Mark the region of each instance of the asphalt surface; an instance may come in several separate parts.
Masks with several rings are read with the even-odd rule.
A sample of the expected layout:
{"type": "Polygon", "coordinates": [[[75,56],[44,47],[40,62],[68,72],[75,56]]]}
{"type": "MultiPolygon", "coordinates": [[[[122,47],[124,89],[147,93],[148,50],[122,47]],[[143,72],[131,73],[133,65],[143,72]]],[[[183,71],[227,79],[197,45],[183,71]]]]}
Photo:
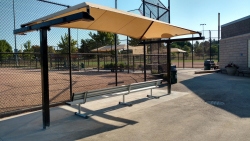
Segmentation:
{"type": "Polygon", "coordinates": [[[117,104],[123,97],[117,96],[90,101],[83,105],[82,111],[92,115],[88,119],[84,119],[73,114],[77,110],[77,106],[63,106],[55,107],[50,109],[51,121],[51,125],[46,130],[42,129],[42,115],[41,111],[32,112],[6,118],[0,119],[0,141],[14,141],[18,140],[22,141],[33,140],[39,141],[47,140],[74,141],[72,140],[100,141],[98,140],[107,141],[164,141],[220,141],[246,141],[250,140],[250,136],[249,132],[250,128],[250,77],[236,76],[230,76],[226,74],[217,73],[199,74],[193,74],[198,69],[178,69],[177,77],[179,83],[172,85],[172,93],[169,95],[165,95],[167,92],[167,87],[163,87],[153,90],[153,95],[163,96],[158,99],[149,99],[145,97],[149,92],[149,90],[130,94],[126,96],[126,101],[134,105],[131,107],[125,107],[117,104]]]}

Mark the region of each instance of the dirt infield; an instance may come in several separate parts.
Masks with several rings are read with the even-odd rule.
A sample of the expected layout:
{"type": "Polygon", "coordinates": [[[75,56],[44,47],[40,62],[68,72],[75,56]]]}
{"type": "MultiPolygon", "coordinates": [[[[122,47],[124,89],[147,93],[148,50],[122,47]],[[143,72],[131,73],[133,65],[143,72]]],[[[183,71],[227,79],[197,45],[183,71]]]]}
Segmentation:
{"type": "MultiPolygon", "coordinates": [[[[42,101],[41,78],[41,73],[40,69],[26,69],[4,68],[0,68],[0,77],[1,81],[0,90],[0,116],[6,113],[24,109],[27,109],[38,106],[41,106],[42,101]]],[[[77,92],[115,86],[115,73],[111,73],[110,71],[104,71],[91,70],[87,71],[72,71],[72,92],[77,92]]],[[[49,80],[50,102],[51,104],[56,103],[67,101],[70,99],[70,82],[69,71],[49,71],[49,80]]],[[[142,72],[138,73],[132,73],[128,74],[127,72],[118,72],[118,85],[124,85],[144,81],[142,72]]],[[[155,79],[155,77],[147,73],[147,80],[155,79]]]]}
{"type": "MultiPolygon", "coordinates": [[[[19,111],[25,109],[29,109],[35,107],[41,107],[42,101],[41,76],[41,70],[39,69],[8,68],[0,68],[0,117],[5,114],[11,112],[19,111]]],[[[113,73],[108,70],[104,71],[103,69],[99,71],[91,69],[90,70],[72,71],[72,92],[78,92],[109,87],[115,86],[115,73],[113,73]]],[[[51,104],[64,102],[70,100],[70,81],[69,70],[65,71],[49,71],[49,82],[50,102],[51,104]]],[[[144,74],[140,71],[137,73],[129,73],[125,72],[118,72],[118,85],[124,85],[144,81],[144,74]]],[[[203,67],[203,62],[195,62],[194,65],[195,68],[199,68],[203,67]]],[[[147,73],[147,80],[157,79],[153,76],[151,74],[147,73]]],[[[185,67],[192,67],[192,62],[185,62],[185,67]]],[[[179,68],[183,68],[183,64],[180,60],[179,64],[179,68]]],[[[173,62],[177,66],[178,68],[178,62],[173,62]]]]}
{"type": "MultiPolygon", "coordinates": [[[[204,62],[193,62],[193,68],[203,68],[204,66],[204,62]]],[[[176,65],[176,67],[181,68],[183,68],[183,62],[182,60],[179,61],[179,65],[177,61],[172,62],[172,64],[176,65]]],[[[192,68],[192,62],[184,62],[184,68],[192,68]]]]}

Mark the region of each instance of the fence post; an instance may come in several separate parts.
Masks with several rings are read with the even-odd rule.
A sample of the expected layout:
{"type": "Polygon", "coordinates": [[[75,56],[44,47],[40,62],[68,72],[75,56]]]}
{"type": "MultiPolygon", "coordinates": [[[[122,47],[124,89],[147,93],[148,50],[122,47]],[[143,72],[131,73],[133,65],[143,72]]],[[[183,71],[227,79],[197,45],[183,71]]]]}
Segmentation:
{"type": "Polygon", "coordinates": [[[135,59],[133,54],[133,73],[135,70],[135,59]]]}

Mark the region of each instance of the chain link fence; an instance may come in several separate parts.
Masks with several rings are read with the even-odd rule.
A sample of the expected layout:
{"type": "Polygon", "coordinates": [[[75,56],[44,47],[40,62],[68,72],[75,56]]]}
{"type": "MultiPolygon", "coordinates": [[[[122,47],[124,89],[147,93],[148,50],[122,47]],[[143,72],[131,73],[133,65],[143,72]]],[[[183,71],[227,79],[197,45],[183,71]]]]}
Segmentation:
{"type": "MultiPolygon", "coordinates": [[[[0,23],[0,57],[0,77],[1,81],[0,90],[0,117],[33,109],[41,109],[42,100],[40,54],[40,36],[38,31],[33,32],[22,35],[13,35],[13,30],[19,28],[22,24],[67,8],[64,6],[33,0],[1,0],[0,4],[1,6],[0,12],[3,20],[0,23]]],[[[70,29],[71,45],[71,55],[68,46],[69,33],[68,29],[58,28],[52,28],[48,33],[48,54],[50,105],[63,103],[69,100],[71,91],[76,92],[84,91],[121,85],[144,81],[144,57],[143,53],[139,54],[135,54],[131,53],[127,54],[118,53],[117,60],[118,60],[117,81],[114,67],[115,57],[113,52],[99,53],[86,51],[84,47],[82,53],[83,40],[87,41],[90,37],[89,32],[96,33],[96,31],[92,31],[77,29],[70,29]]],[[[146,65],[146,80],[150,80],[158,78],[167,71],[166,65],[167,61],[166,48],[166,44],[151,44],[146,46],[147,55],[145,55],[146,65]]],[[[171,53],[172,63],[181,68],[181,58],[184,58],[185,63],[185,67],[202,67],[204,60],[210,58],[208,51],[209,39],[205,30],[205,42],[188,42],[193,45],[194,61],[193,66],[191,64],[192,56],[191,58],[192,51],[191,46],[178,46],[182,48],[188,52],[184,54],[171,53]]],[[[212,52],[212,59],[217,60],[217,55],[216,48],[218,48],[218,41],[214,35],[216,31],[212,31],[212,48],[216,50],[212,52]]],[[[157,7],[153,7],[154,14],[159,10],[160,14],[164,15],[162,20],[167,20],[167,11],[163,9],[154,9],[157,7]]],[[[102,47],[96,43],[95,48],[102,47]]],[[[148,5],[147,7],[152,10],[152,5],[148,5]]],[[[146,11],[148,15],[149,9],[146,11]]]]}
{"type": "MultiPolygon", "coordinates": [[[[1,0],[0,4],[1,6],[0,12],[3,19],[0,23],[0,54],[0,77],[1,81],[0,90],[0,117],[8,116],[8,115],[36,109],[41,109],[42,99],[41,81],[40,48],[40,35],[38,30],[24,35],[13,35],[13,30],[20,28],[20,25],[67,8],[67,7],[35,0],[1,0]]],[[[71,45],[71,55],[69,51],[68,41],[69,35],[68,29],[58,28],[52,28],[48,33],[48,57],[50,105],[59,104],[70,100],[70,92],[77,92],[116,86],[116,76],[114,68],[115,58],[113,52],[104,53],[80,52],[83,40],[90,38],[88,30],[70,29],[71,45]],[[70,63],[71,65],[71,72],[70,69],[70,63]]],[[[134,54],[119,54],[117,58],[118,62],[117,79],[117,85],[124,85],[144,81],[143,63],[144,57],[142,54],[132,55],[134,54]]],[[[158,77],[151,75],[152,70],[148,68],[147,71],[147,80],[155,79],[158,77]]],[[[150,56],[147,56],[146,60],[150,63],[150,56]]],[[[96,44],[96,48],[100,47],[101,45],[96,44]]],[[[96,31],[92,31],[91,32],[96,33],[96,31]]]]}

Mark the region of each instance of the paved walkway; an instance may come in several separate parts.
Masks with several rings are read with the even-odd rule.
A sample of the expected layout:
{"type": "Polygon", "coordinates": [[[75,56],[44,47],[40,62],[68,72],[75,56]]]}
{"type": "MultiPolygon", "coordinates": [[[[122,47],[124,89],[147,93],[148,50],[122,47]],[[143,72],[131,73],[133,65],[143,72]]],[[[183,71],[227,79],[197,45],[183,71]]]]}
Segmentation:
{"type": "Polygon", "coordinates": [[[160,88],[152,90],[154,95],[165,95],[159,99],[149,99],[145,97],[149,92],[149,90],[128,95],[125,99],[135,105],[131,107],[126,107],[118,105],[118,101],[122,100],[122,96],[113,97],[90,101],[83,106],[82,111],[86,112],[93,115],[88,119],[84,119],[73,114],[78,108],[64,105],[62,106],[51,108],[51,126],[45,130],[42,129],[42,115],[41,111],[23,114],[6,118],[0,119],[0,141],[14,141],[19,140],[21,141],[34,140],[38,141],[49,140],[71,141],[76,140],[93,141],[97,140],[108,141],[114,140],[133,141],[161,141],[165,140],[174,141],[230,141],[228,140],[236,141],[249,140],[250,136],[249,132],[250,128],[250,77],[231,76],[219,73],[199,74],[193,74],[198,69],[178,69],[178,83],[173,85],[171,95],[166,95],[167,91],[166,87],[160,88]]]}

